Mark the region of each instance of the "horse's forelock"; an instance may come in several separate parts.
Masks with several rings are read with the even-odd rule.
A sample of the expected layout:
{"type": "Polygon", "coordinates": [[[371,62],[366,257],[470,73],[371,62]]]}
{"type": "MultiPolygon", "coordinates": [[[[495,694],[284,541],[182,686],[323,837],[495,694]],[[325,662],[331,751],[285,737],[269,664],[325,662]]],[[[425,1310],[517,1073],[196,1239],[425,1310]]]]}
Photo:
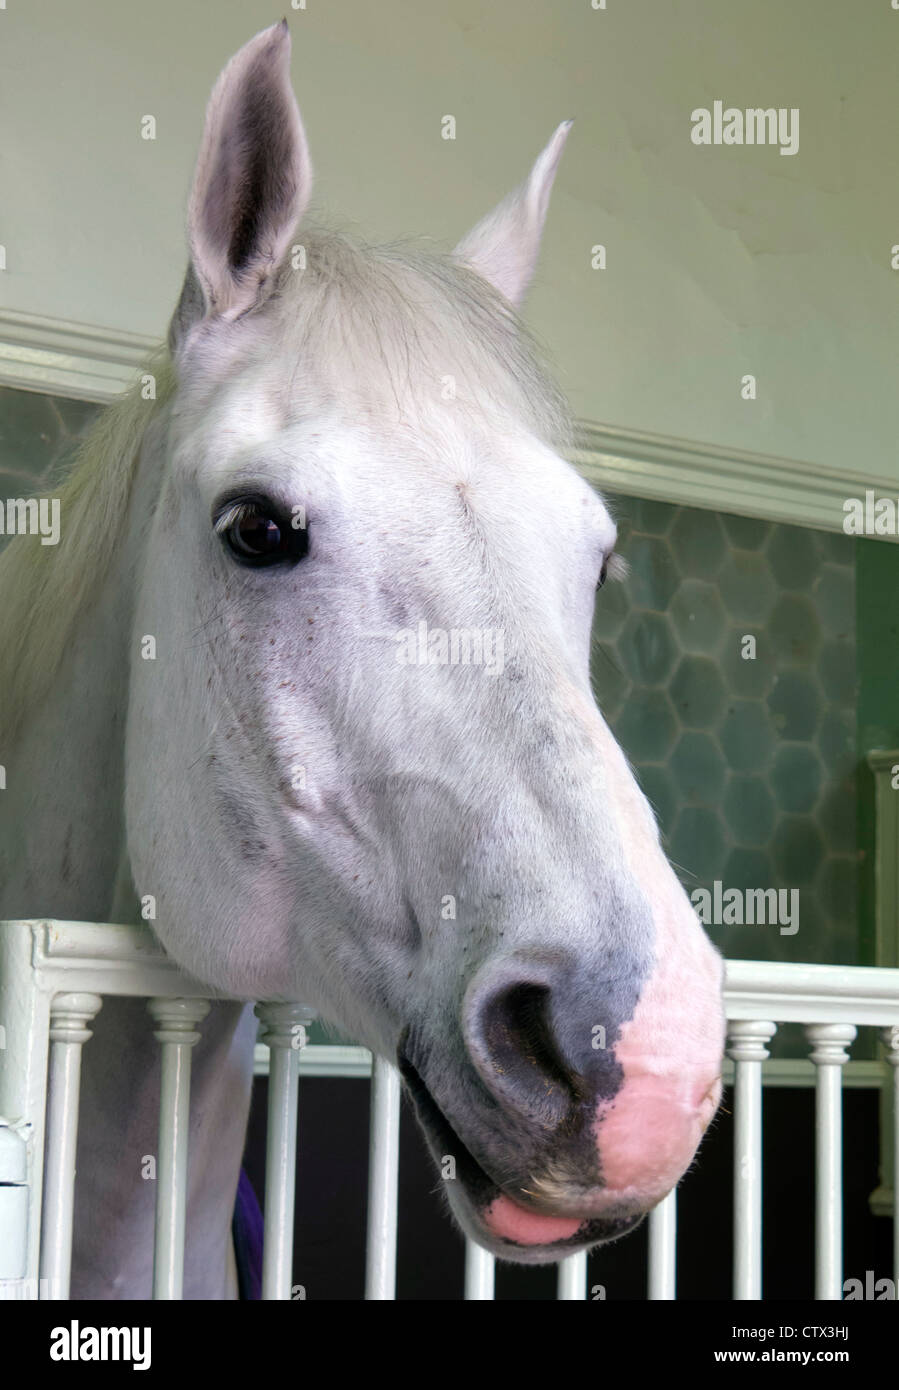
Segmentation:
{"type": "Polygon", "coordinates": [[[289,260],[280,270],[275,293],[259,318],[277,318],[282,358],[293,380],[307,387],[310,374],[334,397],[395,414],[395,410],[430,404],[455,390],[454,405],[517,421],[557,449],[571,443],[571,422],[566,403],[545,367],[541,350],[510,304],[482,277],[450,256],[407,240],[373,248],[358,244],[338,231],[300,231],[295,241],[305,249],[305,269],[295,270],[289,260]]]}

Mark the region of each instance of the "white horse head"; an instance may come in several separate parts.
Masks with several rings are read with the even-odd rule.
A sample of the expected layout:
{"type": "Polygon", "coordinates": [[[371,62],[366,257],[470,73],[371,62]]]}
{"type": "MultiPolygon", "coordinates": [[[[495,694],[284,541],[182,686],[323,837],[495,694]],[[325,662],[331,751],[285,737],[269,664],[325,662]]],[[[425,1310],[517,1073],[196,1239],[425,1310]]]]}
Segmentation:
{"type": "Polygon", "coordinates": [[[284,23],[258,34],[225,68],[211,99],[190,206],[191,263],[171,332],[176,384],[158,447],[157,497],[138,580],[135,641],[156,637],[156,660],[133,659],[127,738],[127,841],[137,891],[156,897],[155,929],[173,958],[238,998],[303,998],[370,1047],[398,1059],[435,1157],[456,1160],[449,1201],[466,1231],[506,1258],[542,1261],[626,1231],[681,1178],[718,1103],[723,1035],[722,967],[662,851],[653,815],[591,695],[588,667],[592,605],[614,549],[615,528],[603,503],[563,458],[565,414],[515,314],[534,269],[549,193],[569,125],[560,126],[525,183],[446,257],[402,247],[367,250],[303,224],[312,179],[306,141],[288,76],[289,39],[284,23]]]}

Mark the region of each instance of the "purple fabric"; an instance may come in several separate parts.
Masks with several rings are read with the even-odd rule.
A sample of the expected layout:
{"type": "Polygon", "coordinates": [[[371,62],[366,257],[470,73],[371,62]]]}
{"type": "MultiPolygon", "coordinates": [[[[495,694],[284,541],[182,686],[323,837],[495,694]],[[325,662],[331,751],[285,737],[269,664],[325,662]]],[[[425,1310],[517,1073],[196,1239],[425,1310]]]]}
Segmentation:
{"type": "Polygon", "coordinates": [[[232,1223],[232,1231],[237,1267],[239,1296],[241,1300],[261,1301],[262,1278],[263,1216],[253,1188],[243,1167],[240,1174],[232,1223]]]}

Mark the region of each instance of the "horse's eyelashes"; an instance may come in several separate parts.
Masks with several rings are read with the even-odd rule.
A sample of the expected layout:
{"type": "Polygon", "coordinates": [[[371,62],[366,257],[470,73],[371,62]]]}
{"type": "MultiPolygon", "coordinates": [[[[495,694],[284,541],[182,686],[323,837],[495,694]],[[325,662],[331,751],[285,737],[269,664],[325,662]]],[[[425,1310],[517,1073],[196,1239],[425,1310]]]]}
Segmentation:
{"type": "Polygon", "coordinates": [[[291,517],[282,508],[264,497],[230,499],[218,507],[214,516],[214,530],[221,538],[233,558],[243,565],[259,568],[280,564],[294,564],[308,553],[308,532],[304,517],[300,518],[295,511],[291,517]],[[303,524],[295,524],[301,519],[303,524]]]}
{"type": "Polygon", "coordinates": [[[618,582],[626,578],[628,573],[628,563],[618,552],[612,551],[607,556],[602,566],[596,587],[598,591],[602,588],[607,579],[618,582]]]}

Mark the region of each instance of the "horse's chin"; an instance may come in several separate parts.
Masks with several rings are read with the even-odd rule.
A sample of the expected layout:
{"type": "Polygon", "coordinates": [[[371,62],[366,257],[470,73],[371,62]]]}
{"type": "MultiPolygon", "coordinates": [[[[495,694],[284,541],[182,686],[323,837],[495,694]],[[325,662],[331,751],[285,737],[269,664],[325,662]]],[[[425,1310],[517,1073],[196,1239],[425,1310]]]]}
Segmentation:
{"type": "Polygon", "coordinates": [[[464,1233],[498,1258],[514,1263],[535,1265],[556,1262],[576,1252],[621,1238],[637,1227],[646,1213],[624,1209],[598,1217],[593,1215],[557,1214],[513,1199],[486,1173],[449,1123],[416,1069],[401,1053],[398,1061],[431,1154],[442,1171],[447,1157],[454,1159],[454,1174],[444,1182],[450,1207],[464,1233]]]}
{"type": "Polygon", "coordinates": [[[474,1205],[463,1185],[460,1191],[458,1186],[449,1190],[450,1206],[465,1234],[498,1258],[513,1263],[535,1265],[557,1262],[574,1253],[616,1240],[634,1230],[644,1218],[642,1213],[617,1219],[560,1217],[528,1209],[494,1187],[495,1197],[485,1205],[474,1205]]]}

